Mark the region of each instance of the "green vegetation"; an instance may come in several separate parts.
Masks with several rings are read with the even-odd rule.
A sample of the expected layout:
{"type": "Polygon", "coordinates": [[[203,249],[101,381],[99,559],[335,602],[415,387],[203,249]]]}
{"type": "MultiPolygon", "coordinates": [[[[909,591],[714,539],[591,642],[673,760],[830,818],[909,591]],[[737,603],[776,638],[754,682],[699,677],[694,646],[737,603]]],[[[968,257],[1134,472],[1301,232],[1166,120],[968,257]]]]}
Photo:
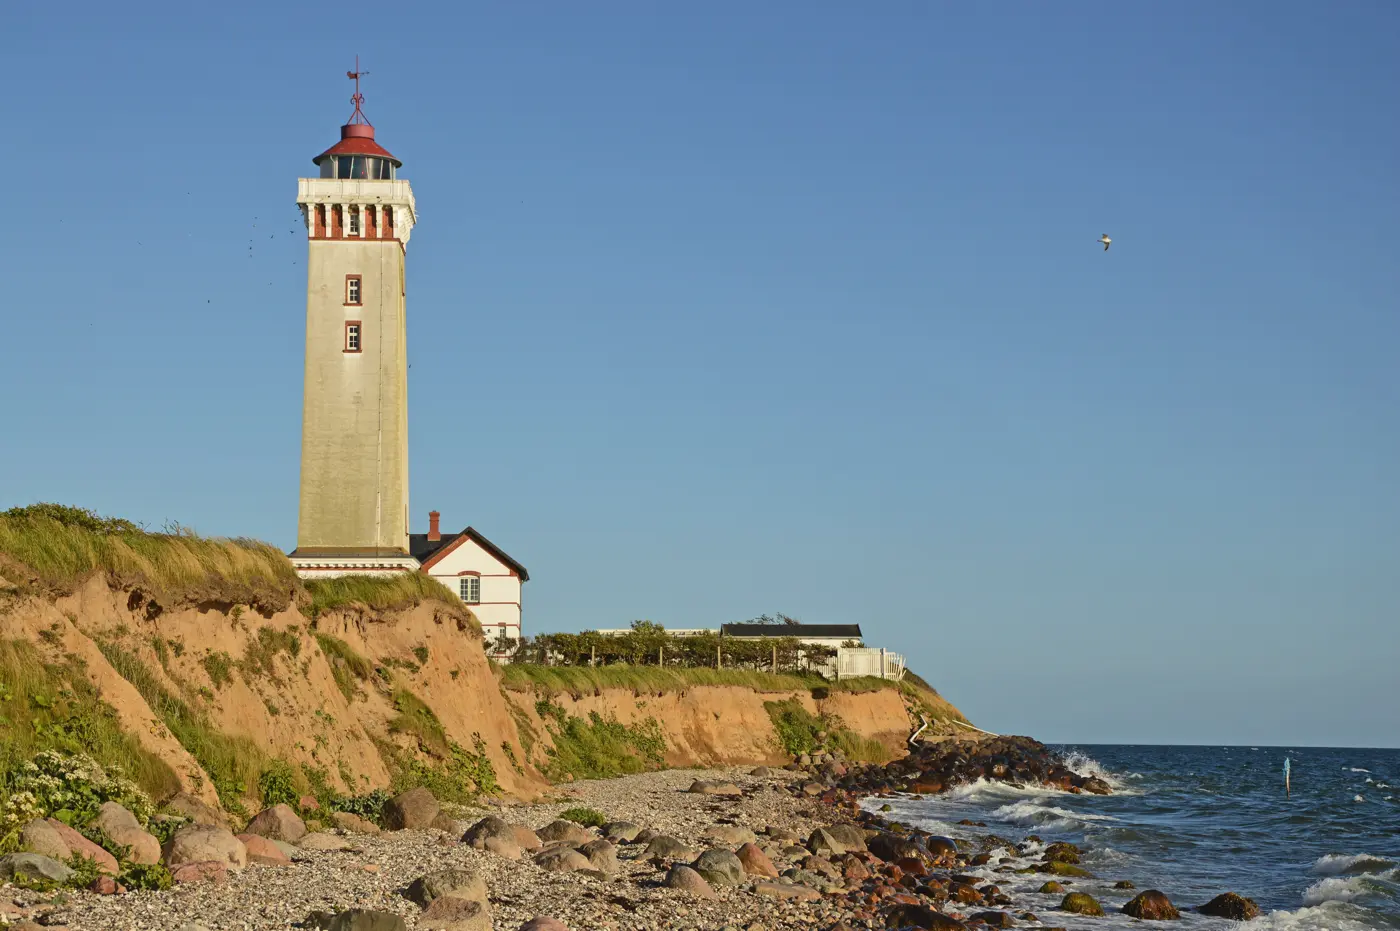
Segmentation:
{"type": "Polygon", "coordinates": [[[22,566],[5,576],[23,588],[69,594],[90,576],[101,571],[123,586],[145,589],[155,595],[178,601],[215,601],[261,605],[278,611],[291,605],[300,586],[291,564],[279,550],[265,543],[247,539],[205,538],[177,525],[162,533],[151,533],[126,520],[102,517],[89,510],[54,504],[39,504],[0,511],[0,562],[6,557],[22,566]]]}
{"type": "Polygon", "coordinates": [[[368,793],[356,796],[339,796],[332,799],[327,807],[331,810],[349,813],[378,824],[382,824],[382,809],[391,797],[389,793],[381,789],[376,789],[368,793]]]}
{"type": "Polygon", "coordinates": [[[294,808],[299,807],[300,794],[296,772],[291,765],[282,760],[271,760],[259,775],[257,783],[263,806],[270,806],[284,803],[294,808]]]}
{"type": "Polygon", "coordinates": [[[115,710],[100,698],[80,661],[71,658],[62,664],[46,663],[33,646],[22,641],[0,640],[0,797],[14,793],[14,778],[24,764],[45,750],[69,754],[85,753],[108,771],[120,767],[145,793],[160,798],[179,790],[178,778],[168,765],[142,747],[136,738],[122,729],[115,710]]]}
{"type": "Polygon", "coordinates": [[[781,636],[790,618],[781,615],[755,619],[772,625],[774,636],[763,640],[721,638],[716,632],[683,637],[671,634],[661,625],[648,621],[635,621],[626,634],[606,636],[596,631],[549,634],[521,641],[515,653],[515,661],[542,664],[549,661],[572,667],[617,665],[691,668],[747,669],[757,672],[811,674],[836,654],[833,648],[803,644],[794,636],[781,636]]]}
{"type": "Polygon", "coordinates": [[[824,746],[840,750],[848,759],[878,762],[886,762],[890,757],[889,751],[877,741],[862,737],[846,727],[836,715],[816,715],[806,710],[798,699],[790,698],[785,700],[765,702],[764,706],[772,721],[780,743],[785,751],[794,756],[816,752],[824,746]]]}
{"type": "Polygon", "coordinates": [[[392,701],[398,714],[389,723],[389,732],[413,735],[417,739],[420,749],[434,756],[443,757],[448,753],[448,738],[439,720],[429,706],[409,690],[400,688],[393,693],[392,701]]]}
{"type": "Polygon", "coordinates": [[[145,864],[125,863],[117,881],[131,890],[141,890],[158,891],[172,888],[174,881],[170,871],[164,864],[145,864]]]}
{"type": "Polygon", "coordinates": [[[285,653],[294,659],[300,655],[301,641],[296,629],[277,630],[269,627],[264,627],[258,630],[256,640],[250,641],[246,649],[244,658],[239,667],[245,679],[249,681],[256,678],[265,678],[277,683],[281,681],[276,669],[276,658],[281,653],[285,653]]]}
{"type": "Polygon", "coordinates": [[[369,681],[374,673],[373,665],[344,641],[330,635],[317,632],[315,638],[330,667],[337,686],[347,700],[353,702],[361,692],[360,683],[369,681]]]}
{"type": "Polygon", "coordinates": [[[307,612],[312,618],[334,609],[356,604],[360,604],[376,610],[392,610],[413,607],[428,601],[438,602],[480,633],[479,625],[458,597],[440,583],[423,573],[400,573],[392,577],[349,576],[305,581],[305,587],[311,597],[307,612]]]}
{"type": "Polygon", "coordinates": [[[412,650],[420,665],[426,665],[429,657],[429,649],[424,645],[419,645],[412,650]]]}
{"type": "Polygon", "coordinates": [[[99,640],[99,649],[118,673],[135,687],[180,744],[195,758],[210,777],[224,807],[232,813],[240,815],[247,814],[241,800],[257,788],[260,775],[269,763],[268,757],[256,743],[247,737],[226,735],[216,730],[205,713],[194,709],[183,700],[169,693],[141,659],[114,643],[99,640]]]}
{"type": "Polygon", "coordinates": [[[411,735],[416,739],[418,750],[427,757],[391,751],[387,754],[390,767],[394,772],[393,782],[396,793],[421,786],[427,787],[442,801],[466,804],[482,794],[496,794],[500,788],[483,740],[479,734],[474,735],[474,752],[468,751],[448,737],[439,719],[421,699],[404,687],[393,692],[394,707],[398,713],[388,726],[391,733],[411,735]]]}
{"type": "Polygon", "coordinates": [[[598,689],[617,688],[656,693],[682,690],[699,686],[739,686],[762,692],[808,691],[830,684],[817,675],[775,674],[750,670],[617,665],[592,667],[584,666],[547,666],[522,663],[512,663],[502,667],[501,677],[504,687],[520,691],[534,690],[550,695],[566,693],[576,697],[595,693],[598,689]]]}
{"type": "Polygon", "coordinates": [[[613,718],[605,718],[593,711],[586,720],[566,713],[563,708],[546,698],[538,701],[536,707],[550,733],[554,746],[545,750],[547,756],[546,773],[554,781],[566,778],[603,778],[664,768],[666,743],[659,723],[653,717],[632,725],[625,725],[613,718]]]}
{"type": "Polygon", "coordinates": [[[226,684],[232,681],[232,671],[234,667],[234,662],[229,654],[221,651],[208,653],[201,662],[216,689],[220,689],[226,684]]]}
{"type": "Polygon", "coordinates": [[[0,807],[0,854],[16,849],[21,828],[32,819],[50,817],[72,826],[82,827],[95,817],[104,802],[112,801],[123,805],[141,822],[146,823],[155,810],[150,796],[113,766],[109,769],[91,757],[80,753],[44,750],[6,772],[0,785],[4,792],[0,807]]]}
{"type": "Polygon", "coordinates": [[[560,819],[573,822],[586,827],[602,827],[608,820],[604,814],[594,809],[583,807],[574,807],[566,810],[559,815],[560,819]]]}

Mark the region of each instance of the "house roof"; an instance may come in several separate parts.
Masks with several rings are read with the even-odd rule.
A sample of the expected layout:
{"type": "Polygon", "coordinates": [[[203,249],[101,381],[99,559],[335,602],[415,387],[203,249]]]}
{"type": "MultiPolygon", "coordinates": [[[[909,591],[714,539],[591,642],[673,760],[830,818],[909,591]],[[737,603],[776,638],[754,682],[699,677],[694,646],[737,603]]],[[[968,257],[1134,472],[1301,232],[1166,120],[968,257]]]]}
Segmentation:
{"type": "Polygon", "coordinates": [[[859,624],[772,624],[750,623],[729,623],[721,625],[721,636],[744,637],[768,637],[829,638],[860,639],[862,636],[859,624]]]}
{"type": "Polygon", "coordinates": [[[469,526],[459,534],[445,534],[437,541],[430,541],[427,534],[410,534],[410,553],[418,560],[425,571],[466,540],[471,540],[516,573],[523,583],[529,579],[527,569],[473,528],[469,526]]]}

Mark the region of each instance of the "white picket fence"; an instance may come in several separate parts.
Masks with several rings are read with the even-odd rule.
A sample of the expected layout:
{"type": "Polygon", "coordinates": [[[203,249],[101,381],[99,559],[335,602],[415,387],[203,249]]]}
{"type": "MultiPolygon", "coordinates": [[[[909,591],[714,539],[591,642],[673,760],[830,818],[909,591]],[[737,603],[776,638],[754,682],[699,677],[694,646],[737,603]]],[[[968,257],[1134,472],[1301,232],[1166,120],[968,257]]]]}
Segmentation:
{"type": "Polygon", "coordinates": [[[828,676],[838,680],[856,677],[876,677],[897,680],[902,679],[905,669],[905,660],[902,655],[882,648],[861,648],[839,647],[836,656],[829,665],[828,676]]]}

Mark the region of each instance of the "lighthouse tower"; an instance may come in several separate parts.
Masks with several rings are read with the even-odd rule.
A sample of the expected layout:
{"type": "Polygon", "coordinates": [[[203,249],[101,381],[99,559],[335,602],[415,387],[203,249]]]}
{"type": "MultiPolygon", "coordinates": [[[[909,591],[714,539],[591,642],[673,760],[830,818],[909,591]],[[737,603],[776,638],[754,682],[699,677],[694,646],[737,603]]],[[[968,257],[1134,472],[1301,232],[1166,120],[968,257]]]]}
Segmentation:
{"type": "Polygon", "coordinates": [[[290,557],[303,577],[394,573],[419,567],[409,549],[405,252],[417,216],[410,184],[397,176],[402,163],[376,141],[374,128],[363,115],[358,70],[347,73],[355,82],[354,111],[335,145],[313,159],[320,177],[298,179],[298,198],[308,233],[308,272],[303,426],[297,547],[290,557]]]}

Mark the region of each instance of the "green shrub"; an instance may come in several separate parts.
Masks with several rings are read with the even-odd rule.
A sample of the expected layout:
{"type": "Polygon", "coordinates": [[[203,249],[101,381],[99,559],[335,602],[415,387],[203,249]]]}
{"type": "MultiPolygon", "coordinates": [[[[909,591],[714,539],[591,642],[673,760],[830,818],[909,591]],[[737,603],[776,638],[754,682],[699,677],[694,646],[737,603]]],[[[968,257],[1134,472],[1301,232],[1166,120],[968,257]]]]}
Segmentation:
{"type": "Polygon", "coordinates": [[[373,665],[344,641],[330,635],[317,632],[314,637],[328,663],[337,686],[347,700],[352,702],[361,691],[359,683],[369,681],[374,673],[373,665]]]}
{"type": "Polygon", "coordinates": [[[542,699],[538,705],[544,709],[541,715],[552,738],[553,748],[546,748],[547,774],[555,780],[568,776],[576,778],[603,778],[658,769],[664,767],[666,744],[659,723],[652,717],[632,725],[624,725],[614,717],[604,718],[596,712],[591,712],[587,719],[567,715],[561,707],[542,699]]]}
{"type": "Polygon", "coordinates": [[[32,819],[50,817],[74,827],[83,827],[96,816],[101,805],[109,801],[123,805],[144,825],[155,811],[149,796],[114,767],[109,770],[88,756],[45,750],[5,775],[3,797],[0,801],[0,852],[7,852],[16,848],[20,829],[32,819]]]}
{"type": "Polygon", "coordinates": [[[764,702],[764,707],[771,719],[781,745],[786,752],[794,756],[811,753],[818,745],[817,733],[827,729],[825,722],[817,716],[806,710],[795,697],[779,701],[764,702]]]}
{"type": "Polygon", "coordinates": [[[334,798],[329,806],[331,810],[349,813],[378,824],[382,822],[382,813],[384,805],[388,802],[391,797],[387,792],[381,789],[375,789],[368,793],[356,796],[342,796],[334,798]]]}
{"type": "Polygon", "coordinates": [[[602,813],[594,809],[583,807],[574,807],[563,812],[559,815],[560,819],[573,822],[586,827],[602,827],[609,819],[602,813]]]}
{"type": "Polygon", "coordinates": [[[260,774],[258,780],[258,787],[262,803],[266,807],[278,804],[285,804],[294,808],[298,807],[301,794],[298,787],[296,774],[291,765],[282,760],[272,760],[260,774]]]}
{"type": "Polygon", "coordinates": [[[278,654],[285,653],[294,659],[300,655],[301,641],[295,629],[279,630],[268,627],[259,628],[256,640],[250,641],[245,651],[244,658],[239,667],[245,679],[266,678],[276,683],[281,681],[277,670],[276,661],[278,654]]]}
{"type": "Polygon", "coordinates": [[[161,891],[171,889],[174,883],[172,874],[169,869],[161,863],[145,864],[125,863],[118,879],[119,883],[131,890],[161,891]]]}
{"type": "Polygon", "coordinates": [[[232,681],[232,671],[235,666],[231,656],[225,652],[210,652],[200,661],[215,688],[220,689],[226,684],[232,681]]]}
{"type": "Polygon", "coordinates": [[[420,665],[425,665],[427,662],[430,654],[428,648],[424,645],[419,645],[412,650],[420,665]]]}
{"type": "Polygon", "coordinates": [[[390,721],[389,728],[391,733],[409,734],[417,738],[420,749],[439,757],[447,756],[448,740],[442,725],[431,708],[409,690],[400,688],[393,693],[392,701],[398,714],[390,721]]]}
{"type": "Polygon", "coordinates": [[[428,788],[440,801],[460,804],[472,802],[482,795],[498,794],[500,789],[493,766],[487,755],[484,741],[479,734],[474,734],[474,752],[468,751],[453,741],[448,741],[446,753],[437,759],[427,760],[414,756],[399,755],[394,762],[393,790],[397,793],[420,787],[428,788]]]}

